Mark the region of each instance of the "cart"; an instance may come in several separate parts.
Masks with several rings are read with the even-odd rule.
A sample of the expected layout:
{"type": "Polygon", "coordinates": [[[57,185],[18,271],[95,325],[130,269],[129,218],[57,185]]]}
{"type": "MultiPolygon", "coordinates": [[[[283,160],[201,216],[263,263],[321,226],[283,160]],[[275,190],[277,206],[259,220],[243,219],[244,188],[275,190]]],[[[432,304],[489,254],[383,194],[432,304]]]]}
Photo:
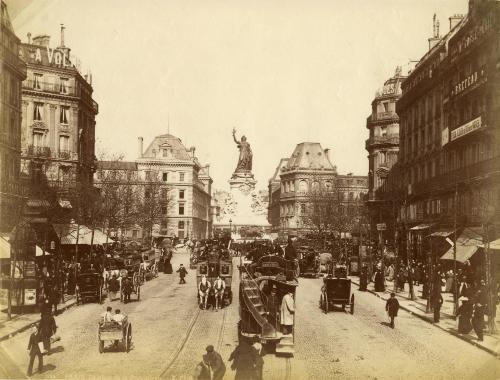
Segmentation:
{"type": "Polygon", "coordinates": [[[132,324],[128,322],[128,318],[125,318],[121,324],[113,321],[109,322],[99,323],[98,326],[98,343],[99,353],[103,353],[105,344],[106,341],[110,342],[120,342],[124,349],[124,351],[128,353],[130,349],[132,341],[132,324]]]}
{"type": "Polygon", "coordinates": [[[102,292],[103,284],[103,278],[101,274],[94,272],[87,273],[81,273],[77,276],[75,293],[76,293],[76,304],[84,303],[89,300],[94,300],[100,303],[102,303],[103,296],[102,292]]]}
{"type": "Polygon", "coordinates": [[[352,315],[354,312],[354,294],[351,294],[351,280],[347,278],[329,277],[331,276],[323,278],[324,284],[321,290],[320,301],[319,300],[320,308],[326,313],[334,309],[334,305],[341,305],[343,312],[345,310],[346,305],[349,306],[349,310],[352,315]]]}

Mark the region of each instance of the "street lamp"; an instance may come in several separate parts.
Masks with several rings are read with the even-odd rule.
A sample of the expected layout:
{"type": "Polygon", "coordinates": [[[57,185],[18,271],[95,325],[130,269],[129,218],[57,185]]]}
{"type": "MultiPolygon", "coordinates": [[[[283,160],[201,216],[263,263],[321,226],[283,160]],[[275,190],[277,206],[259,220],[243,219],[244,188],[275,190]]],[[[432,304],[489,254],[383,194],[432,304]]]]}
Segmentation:
{"type": "Polygon", "coordinates": [[[230,240],[232,240],[232,220],[230,217],[229,221],[230,227],[230,240]]]}

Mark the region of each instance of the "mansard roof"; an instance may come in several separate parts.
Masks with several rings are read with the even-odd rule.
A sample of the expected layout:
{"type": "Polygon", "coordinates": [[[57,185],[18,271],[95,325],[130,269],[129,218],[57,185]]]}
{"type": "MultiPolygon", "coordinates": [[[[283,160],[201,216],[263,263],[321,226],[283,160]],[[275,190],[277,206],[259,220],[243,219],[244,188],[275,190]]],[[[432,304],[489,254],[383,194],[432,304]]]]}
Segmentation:
{"type": "Polygon", "coordinates": [[[293,153],[290,157],[284,169],[287,170],[295,170],[302,169],[309,170],[313,169],[334,171],[335,169],[329,159],[327,154],[323,148],[322,148],[320,143],[312,142],[298,143],[293,153]]]}

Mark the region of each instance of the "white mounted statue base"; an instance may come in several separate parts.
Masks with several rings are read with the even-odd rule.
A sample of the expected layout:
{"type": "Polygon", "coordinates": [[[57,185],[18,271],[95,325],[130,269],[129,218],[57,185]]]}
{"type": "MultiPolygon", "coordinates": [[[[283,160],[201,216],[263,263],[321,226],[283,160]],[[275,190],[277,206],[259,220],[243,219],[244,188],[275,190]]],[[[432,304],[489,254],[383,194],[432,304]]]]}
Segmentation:
{"type": "Polygon", "coordinates": [[[271,227],[267,220],[267,206],[265,210],[259,209],[259,203],[260,199],[256,187],[257,182],[250,171],[240,171],[234,173],[229,181],[230,189],[230,194],[233,206],[230,211],[214,223],[214,225],[220,225],[229,226],[229,220],[231,220],[231,224],[236,227],[247,226],[252,226],[271,227]]]}

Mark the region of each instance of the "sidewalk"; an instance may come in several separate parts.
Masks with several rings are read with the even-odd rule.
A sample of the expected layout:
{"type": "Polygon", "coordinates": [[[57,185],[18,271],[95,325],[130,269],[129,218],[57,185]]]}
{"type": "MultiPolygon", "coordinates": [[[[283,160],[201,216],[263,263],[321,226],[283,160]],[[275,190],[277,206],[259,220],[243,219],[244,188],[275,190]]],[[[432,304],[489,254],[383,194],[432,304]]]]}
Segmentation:
{"type": "MultiPolygon", "coordinates": [[[[8,320],[6,311],[2,311],[0,314],[0,342],[8,339],[19,333],[24,331],[28,329],[33,325],[40,321],[40,313],[18,314],[14,314],[11,320],[8,320]]],[[[76,304],[76,298],[73,296],[66,296],[65,302],[58,305],[58,313],[60,313],[76,304]]]]}
{"type": "MultiPolygon", "coordinates": [[[[427,300],[422,298],[422,285],[414,286],[414,292],[417,300],[411,300],[408,298],[409,292],[409,285],[405,283],[405,290],[396,292],[396,296],[402,309],[432,324],[438,328],[474,345],[495,356],[500,357],[500,320],[498,319],[500,315],[497,311],[497,317],[496,324],[498,333],[492,335],[485,329],[483,341],[478,341],[476,336],[473,331],[469,334],[459,334],[457,328],[458,321],[453,318],[453,297],[451,293],[442,293],[443,299],[443,304],[441,310],[440,322],[436,323],[433,322],[433,312],[426,313],[426,308],[427,300]]],[[[385,301],[390,297],[390,293],[394,290],[394,285],[392,281],[386,281],[386,292],[375,292],[373,283],[368,284],[367,291],[375,295],[385,301]]],[[[359,277],[355,276],[350,276],[352,282],[359,286],[359,277]]]]}

